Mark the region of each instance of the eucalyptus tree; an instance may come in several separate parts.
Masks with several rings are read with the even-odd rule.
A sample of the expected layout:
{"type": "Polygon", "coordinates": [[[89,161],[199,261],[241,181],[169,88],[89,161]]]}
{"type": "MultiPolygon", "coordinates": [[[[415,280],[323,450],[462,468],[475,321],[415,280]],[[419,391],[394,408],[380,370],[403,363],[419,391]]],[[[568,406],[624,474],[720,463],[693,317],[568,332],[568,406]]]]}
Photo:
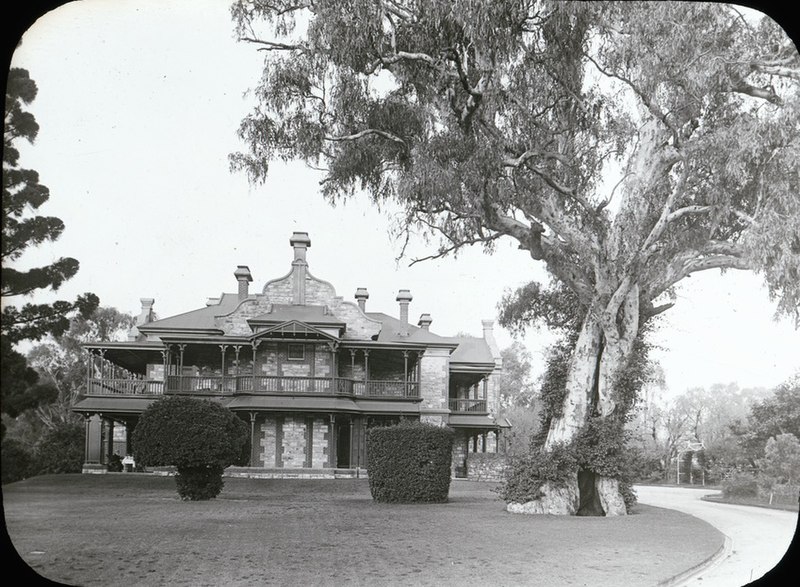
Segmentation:
{"type": "MultiPolygon", "coordinates": [[[[231,155],[232,168],[245,170],[254,182],[265,179],[271,161],[299,159],[325,171],[321,192],[331,202],[364,191],[376,205],[391,199],[403,207],[408,228],[439,239],[434,258],[477,243],[491,250],[498,239],[513,239],[577,297],[584,315],[569,365],[562,410],[550,423],[543,451],[575,440],[592,416],[603,419],[620,414],[616,385],[646,321],[672,307],[674,287],[692,274],[717,269],[755,270],[763,276],[779,312],[797,317],[800,294],[799,107],[800,55],[776,22],[732,6],[707,3],[621,3],[453,0],[240,0],[231,8],[239,38],[265,54],[263,76],[255,91],[257,105],[239,127],[247,152],[231,155]]],[[[577,478],[563,485],[544,484],[538,501],[544,510],[561,501],[577,508],[577,478]]],[[[622,513],[617,480],[599,474],[593,481],[606,513],[622,513]]]]}

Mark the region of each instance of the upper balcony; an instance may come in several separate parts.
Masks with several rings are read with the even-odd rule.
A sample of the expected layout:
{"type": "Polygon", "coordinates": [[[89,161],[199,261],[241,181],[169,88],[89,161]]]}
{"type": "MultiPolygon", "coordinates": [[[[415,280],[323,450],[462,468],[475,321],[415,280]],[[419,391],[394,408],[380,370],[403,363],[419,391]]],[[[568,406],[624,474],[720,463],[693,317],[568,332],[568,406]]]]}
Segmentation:
{"type": "Polygon", "coordinates": [[[211,395],[261,394],[270,395],[338,396],[391,399],[420,400],[418,381],[380,380],[356,380],[348,378],[316,377],[259,376],[248,375],[226,376],[215,375],[205,376],[191,376],[167,375],[166,382],[152,379],[121,379],[91,378],[87,390],[87,395],[100,396],[142,395],[159,396],[164,394],[211,395]]]}
{"type": "Polygon", "coordinates": [[[449,408],[452,413],[485,414],[489,413],[488,407],[486,399],[459,399],[449,398],[449,408]]]}

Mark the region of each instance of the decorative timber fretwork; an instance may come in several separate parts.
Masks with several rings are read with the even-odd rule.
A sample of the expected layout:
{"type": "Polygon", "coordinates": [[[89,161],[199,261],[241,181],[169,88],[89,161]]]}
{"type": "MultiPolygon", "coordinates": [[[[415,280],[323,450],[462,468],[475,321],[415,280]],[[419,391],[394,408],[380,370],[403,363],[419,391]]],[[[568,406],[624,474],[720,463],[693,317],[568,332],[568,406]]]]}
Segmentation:
{"type": "Polygon", "coordinates": [[[252,336],[251,340],[272,338],[304,340],[324,340],[337,341],[337,337],[300,321],[292,320],[259,331],[252,336]]]}

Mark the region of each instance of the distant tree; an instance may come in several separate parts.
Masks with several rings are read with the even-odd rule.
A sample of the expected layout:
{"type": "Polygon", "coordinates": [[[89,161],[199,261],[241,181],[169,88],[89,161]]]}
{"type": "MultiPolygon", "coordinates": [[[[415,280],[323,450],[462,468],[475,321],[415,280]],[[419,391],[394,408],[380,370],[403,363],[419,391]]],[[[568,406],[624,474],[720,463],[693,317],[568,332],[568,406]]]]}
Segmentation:
{"type": "MultiPolygon", "coordinates": [[[[432,257],[440,257],[467,245],[480,244],[491,250],[500,238],[512,239],[576,296],[583,312],[566,379],[562,409],[552,416],[542,451],[577,438],[592,417],[619,417],[618,383],[649,320],[674,305],[674,288],[691,274],[716,269],[756,270],[763,276],[780,311],[800,320],[800,56],[788,36],[770,18],[746,19],[735,7],[713,3],[651,2],[477,2],[352,0],[237,2],[232,7],[240,38],[270,55],[255,93],[258,103],[239,130],[249,152],[232,155],[232,164],[259,182],[275,159],[299,159],[325,171],[322,194],[331,201],[365,190],[376,204],[392,199],[405,209],[405,229],[442,238],[432,257]]],[[[610,504],[621,499],[615,480],[598,476],[595,485],[610,504]]],[[[560,502],[574,494],[566,488],[540,496],[560,502]]]]}
{"type": "Polygon", "coordinates": [[[110,307],[98,307],[89,316],[79,315],[72,318],[68,330],[60,335],[46,337],[44,341],[31,349],[27,356],[28,363],[35,368],[44,384],[56,390],[56,395],[50,403],[41,403],[36,408],[37,415],[45,426],[51,428],[57,422],[77,421],[77,416],[70,410],[80,394],[85,393],[86,379],[86,354],[81,345],[87,342],[104,342],[125,340],[128,330],[134,325],[134,317],[110,307]]]}
{"type": "Polygon", "coordinates": [[[501,408],[513,406],[533,407],[536,392],[534,383],[531,378],[532,357],[529,350],[519,341],[514,341],[510,346],[500,350],[503,367],[496,378],[496,388],[501,408]]]}
{"type": "Polygon", "coordinates": [[[227,466],[234,464],[245,464],[249,444],[249,432],[246,424],[232,412],[216,402],[185,397],[165,397],[155,402],[143,412],[132,436],[133,448],[137,461],[146,466],[177,466],[176,484],[179,495],[186,500],[206,500],[216,497],[223,488],[222,473],[227,466]]]}
{"type": "Polygon", "coordinates": [[[794,434],[784,433],[771,438],[766,443],[764,458],[760,462],[760,472],[771,479],[773,484],[781,484],[796,485],[800,484],[800,442],[794,434]]]}
{"type": "Polygon", "coordinates": [[[512,455],[529,451],[531,438],[538,429],[540,412],[537,400],[538,391],[531,375],[532,358],[530,352],[520,341],[514,341],[511,346],[501,349],[503,368],[497,377],[496,387],[499,400],[499,416],[509,421],[513,427],[505,434],[507,452],[512,455]]]}
{"type": "Polygon", "coordinates": [[[798,373],[777,387],[771,395],[760,401],[755,402],[751,407],[746,422],[740,421],[733,423],[731,427],[741,446],[755,466],[756,459],[762,456],[768,440],[781,434],[791,434],[800,439],[800,373],[798,373]]]}
{"type": "Polygon", "coordinates": [[[2,336],[0,343],[2,355],[0,362],[0,386],[2,390],[2,399],[0,403],[3,413],[15,418],[20,414],[39,405],[51,402],[57,397],[57,391],[54,386],[47,383],[40,383],[38,373],[28,365],[24,356],[13,349],[9,340],[2,336]]]}
{"type": "Polygon", "coordinates": [[[75,313],[90,314],[100,302],[94,294],[81,295],[75,302],[57,301],[51,304],[25,304],[20,308],[8,304],[8,298],[26,296],[43,289],[57,290],[67,280],[75,275],[79,267],[78,261],[72,258],[61,258],[49,265],[23,270],[11,267],[29,247],[59,238],[65,226],[59,218],[39,216],[34,213],[49,199],[49,189],[40,183],[37,171],[19,168],[19,152],[14,143],[21,138],[33,143],[40,129],[33,115],[23,108],[36,98],[37,88],[26,69],[12,68],[7,80],[4,125],[2,223],[2,238],[0,249],[2,285],[0,292],[3,302],[1,327],[2,345],[2,411],[13,416],[53,397],[52,389],[37,386],[37,376],[26,365],[24,358],[13,348],[14,344],[23,340],[38,340],[49,334],[62,334],[69,326],[69,317],[75,313]]]}

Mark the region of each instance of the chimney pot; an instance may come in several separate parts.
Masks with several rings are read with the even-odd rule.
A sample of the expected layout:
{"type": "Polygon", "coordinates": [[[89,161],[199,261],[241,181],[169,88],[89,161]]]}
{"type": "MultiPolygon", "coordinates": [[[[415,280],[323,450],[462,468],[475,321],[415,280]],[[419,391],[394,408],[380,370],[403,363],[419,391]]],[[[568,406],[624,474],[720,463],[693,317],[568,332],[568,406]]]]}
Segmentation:
{"type": "Polygon", "coordinates": [[[248,297],[249,293],[249,282],[253,282],[253,279],[248,266],[239,265],[234,273],[234,275],[238,282],[238,298],[240,301],[248,297]]]}
{"type": "Polygon", "coordinates": [[[359,308],[363,312],[365,312],[365,308],[366,300],[370,297],[367,289],[362,287],[358,287],[356,291],[355,296],[354,296],[358,303],[359,308]]]}
{"type": "Polygon", "coordinates": [[[294,261],[306,261],[306,249],[311,246],[311,242],[307,232],[294,232],[290,239],[290,245],[292,246],[294,253],[294,261]]]}
{"type": "Polygon", "coordinates": [[[429,330],[429,327],[432,322],[432,319],[430,313],[423,313],[420,317],[418,322],[418,326],[427,331],[429,330]]]}

